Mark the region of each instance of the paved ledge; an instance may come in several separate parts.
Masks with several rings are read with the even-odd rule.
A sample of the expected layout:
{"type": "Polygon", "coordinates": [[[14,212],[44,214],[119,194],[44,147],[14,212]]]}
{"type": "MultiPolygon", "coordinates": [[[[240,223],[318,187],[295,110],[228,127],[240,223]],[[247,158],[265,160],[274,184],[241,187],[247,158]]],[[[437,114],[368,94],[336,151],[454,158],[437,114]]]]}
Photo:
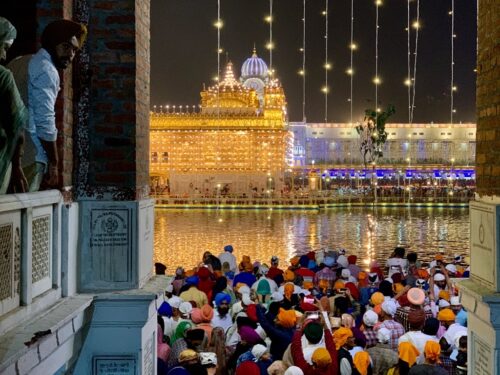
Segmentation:
{"type": "Polygon", "coordinates": [[[36,366],[62,345],[80,329],[84,323],[84,310],[90,306],[95,296],[91,295],[80,294],[75,296],[62,299],[54,305],[2,335],[0,342],[0,374],[24,374],[29,373],[32,368],[36,366]],[[51,333],[42,337],[28,347],[23,343],[31,340],[35,332],[50,330],[51,333]]]}

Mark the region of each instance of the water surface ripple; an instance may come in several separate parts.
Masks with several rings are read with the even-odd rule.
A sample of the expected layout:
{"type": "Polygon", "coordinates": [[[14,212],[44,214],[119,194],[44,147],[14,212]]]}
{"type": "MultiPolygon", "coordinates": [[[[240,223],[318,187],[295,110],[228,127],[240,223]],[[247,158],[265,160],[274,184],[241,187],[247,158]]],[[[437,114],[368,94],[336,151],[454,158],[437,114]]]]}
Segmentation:
{"type": "Polygon", "coordinates": [[[188,269],[198,264],[205,250],[209,250],[217,256],[226,244],[232,244],[235,249],[234,253],[239,260],[242,255],[250,255],[252,261],[257,260],[268,263],[271,256],[276,254],[282,261],[281,265],[288,264],[287,260],[295,255],[300,255],[312,250],[345,248],[349,253],[359,255],[358,265],[366,266],[372,258],[384,263],[396,245],[402,245],[409,251],[417,251],[421,260],[429,260],[439,251],[444,252],[449,258],[456,254],[469,255],[469,217],[468,208],[391,208],[387,207],[365,208],[354,207],[350,208],[335,208],[322,211],[270,210],[180,210],[156,209],[155,226],[154,260],[165,264],[170,275],[181,265],[188,269]]]}

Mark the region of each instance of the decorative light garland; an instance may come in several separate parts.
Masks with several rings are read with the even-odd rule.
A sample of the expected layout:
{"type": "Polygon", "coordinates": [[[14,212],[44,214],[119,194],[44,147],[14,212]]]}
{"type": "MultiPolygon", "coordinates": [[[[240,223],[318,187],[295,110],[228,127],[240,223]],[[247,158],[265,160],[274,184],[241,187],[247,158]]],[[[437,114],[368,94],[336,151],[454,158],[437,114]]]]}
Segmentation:
{"type": "Polygon", "coordinates": [[[376,18],[375,41],[375,76],[373,82],[375,85],[375,111],[377,115],[380,110],[378,106],[378,87],[381,83],[381,81],[378,72],[378,58],[379,58],[378,54],[379,50],[378,46],[379,34],[379,8],[382,4],[382,0],[375,0],[376,10],[376,18]]]}
{"type": "Polygon", "coordinates": [[[331,68],[331,65],[328,60],[328,25],[329,9],[328,4],[329,6],[329,0],[325,0],[325,10],[323,13],[325,17],[325,36],[324,34],[325,42],[325,61],[324,65],[325,73],[325,84],[323,90],[324,94],[325,106],[324,122],[327,123],[328,121],[328,95],[329,91],[328,80],[328,72],[331,68]]]}
{"type": "Polygon", "coordinates": [[[454,121],[454,114],[456,110],[454,107],[454,93],[457,89],[454,83],[454,40],[456,36],[455,33],[455,24],[454,26],[455,17],[454,13],[455,7],[455,0],[451,0],[451,62],[450,66],[451,72],[450,98],[450,125],[452,125],[454,121]]]}
{"type": "Polygon", "coordinates": [[[350,105],[350,121],[351,127],[353,124],[353,77],[354,73],[353,64],[353,55],[356,48],[356,44],[354,42],[354,0],[351,0],[351,6],[350,39],[350,43],[349,47],[350,51],[350,66],[346,73],[350,75],[350,95],[349,99],[350,105]]]}
{"type": "Polygon", "coordinates": [[[411,124],[413,123],[415,105],[416,89],[416,78],[418,54],[418,41],[420,25],[420,0],[417,0],[416,5],[416,19],[410,26],[410,17],[411,11],[410,2],[413,0],[407,0],[407,29],[406,27],[407,34],[407,78],[404,83],[407,87],[408,103],[408,123],[411,124]],[[415,28],[415,41],[414,52],[411,51],[411,29],[415,28]],[[411,61],[412,56],[413,54],[413,73],[411,61]]]}
{"type": "Polygon", "coordinates": [[[303,15],[302,22],[303,20],[302,46],[301,50],[302,54],[302,70],[298,71],[301,76],[302,74],[302,119],[305,124],[306,120],[306,71],[305,67],[306,63],[306,0],[303,0],[303,15]]]}

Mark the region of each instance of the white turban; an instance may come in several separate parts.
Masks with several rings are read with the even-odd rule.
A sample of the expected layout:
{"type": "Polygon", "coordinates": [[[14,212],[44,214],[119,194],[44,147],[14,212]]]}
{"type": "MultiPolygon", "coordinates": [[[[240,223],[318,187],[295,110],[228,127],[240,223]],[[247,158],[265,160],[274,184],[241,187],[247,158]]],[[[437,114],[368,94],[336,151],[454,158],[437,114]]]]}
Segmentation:
{"type": "Polygon", "coordinates": [[[176,308],[179,309],[179,307],[183,301],[180,297],[176,296],[172,296],[171,298],[167,300],[167,301],[172,308],[176,308]]]}
{"type": "Polygon", "coordinates": [[[261,344],[257,344],[256,346],[255,344],[251,351],[252,355],[258,360],[260,360],[261,356],[267,352],[268,351],[267,347],[261,344]]]}
{"type": "Polygon", "coordinates": [[[372,310],[367,310],[363,316],[363,323],[366,325],[364,326],[372,327],[377,323],[378,319],[378,315],[372,310]]]}
{"type": "Polygon", "coordinates": [[[377,332],[376,336],[379,343],[388,343],[391,338],[391,331],[388,329],[384,327],[381,327],[377,332]]]}
{"type": "Polygon", "coordinates": [[[445,276],[441,273],[436,273],[433,278],[435,282],[443,281],[445,280],[445,276]]]}
{"type": "Polygon", "coordinates": [[[384,312],[393,317],[395,315],[397,308],[397,306],[395,302],[391,300],[387,300],[382,303],[381,307],[384,312]]]}

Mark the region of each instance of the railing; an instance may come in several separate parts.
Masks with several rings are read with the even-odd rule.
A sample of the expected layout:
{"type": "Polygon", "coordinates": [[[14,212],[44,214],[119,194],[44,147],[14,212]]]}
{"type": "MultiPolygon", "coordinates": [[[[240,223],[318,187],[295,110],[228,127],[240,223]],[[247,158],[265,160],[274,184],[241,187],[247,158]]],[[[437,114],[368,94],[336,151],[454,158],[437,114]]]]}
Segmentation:
{"type": "MultiPolygon", "coordinates": [[[[38,305],[45,305],[60,298],[61,274],[60,209],[61,193],[56,190],[24,194],[13,194],[0,196],[0,334],[22,318],[23,312],[17,310],[15,315],[8,313],[23,306],[33,305],[37,300],[46,299],[43,303],[37,302],[38,305]]],[[[37,306],[33,307],[28,309],[32,314],[37,306]]]]}
{"type": "MultiPolygon", "coordinates": [[[[157,205],[188,206],[262,206],[318,206],[319,208],[331,205],[338,205],[351,204],[360,205],[365,204],[369,205],[375,203],[374,195],[355,195],[333,196],[324,197],[320,195],[305,196],[299,197],[193,197],[172,197],[159,195],[154,197],[157,205]]],[[[377,197],[376,203],[383,204],[466,204],[474,197],[468,196],[455,196],[431,197],[411,197],[405,196],[381,197],[377,197]]]]}

